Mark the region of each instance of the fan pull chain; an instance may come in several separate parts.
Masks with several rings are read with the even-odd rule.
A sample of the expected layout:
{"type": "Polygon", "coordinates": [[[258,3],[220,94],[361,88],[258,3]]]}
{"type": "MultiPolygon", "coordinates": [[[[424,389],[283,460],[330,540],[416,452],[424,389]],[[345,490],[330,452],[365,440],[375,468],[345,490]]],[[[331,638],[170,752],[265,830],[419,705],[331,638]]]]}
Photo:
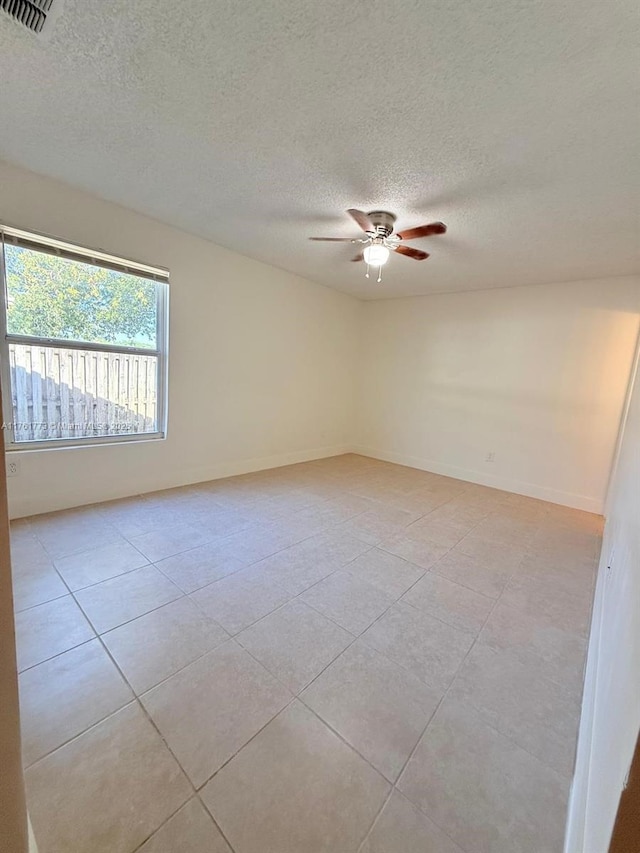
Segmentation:
{"type": "Polygon", "coordinates": [[[365,278],[369,279],[369,266],[367,263],[366,269],[365,278]]]}

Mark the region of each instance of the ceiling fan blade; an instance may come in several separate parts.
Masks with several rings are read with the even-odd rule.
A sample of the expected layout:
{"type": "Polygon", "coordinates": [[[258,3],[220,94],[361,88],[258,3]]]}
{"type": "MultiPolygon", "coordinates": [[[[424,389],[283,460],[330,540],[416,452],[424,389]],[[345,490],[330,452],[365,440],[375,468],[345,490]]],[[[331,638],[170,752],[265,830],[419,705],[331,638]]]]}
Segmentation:
{"type": "Polygon", "coordinates": [[[364,256],[362,252],[356,256],[351,259],[353,263],[354,262],[359,262],[364,260],[364,256]]]}
{"type": "Polygon", "coordinates": [[[430,236],[442,234],[446,233],[446,225],[441,222],[435,222],[426,225],[420,226],[400,232],[396,235],[404,240],[410,240],[430,236]]]}
{"type": "Polygon", "coordinates": [[[369,218],[367,214],[362,211],[355,209],[348,209],[347,212],[355,221],[364,232],[374,232],[376,231],[375,227],[369,218]]]}
{"type": "Polygon", "coordinates": [[[423,260],[428,258],[429,254],[425,252],[411,247],[400,245],[394,251],[401,254],[416,260],[423,260]]]}
{"type": "Polygon", "coordinates": [[[356,242],[356,240],[352,238],[344,238],[314,237],[310,237],[309,240],[316,241],[340,242],[356,242]]]}

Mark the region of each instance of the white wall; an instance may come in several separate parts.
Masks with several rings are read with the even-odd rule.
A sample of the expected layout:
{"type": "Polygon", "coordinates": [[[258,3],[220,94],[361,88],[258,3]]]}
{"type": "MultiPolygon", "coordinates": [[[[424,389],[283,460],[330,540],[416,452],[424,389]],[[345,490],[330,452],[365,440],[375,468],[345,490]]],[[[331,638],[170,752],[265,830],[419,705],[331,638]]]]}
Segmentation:
{"type": "Polygon", "coordinates": [[[639,325],[640,303],[640,278],[615,278],[606,280],[503,289],[369,302],[365,305],[361,358],[362,380],[357,446],[362,453],[596,512],[602,510],[639,325]],[[496,454],[493,462],[485,461],[488,453],[496,454]]]}
{"type": "Polygon", "coordinates": [[[627,413],[619,447],[619,454],[607,499],[605,532],[594,605],[594,615],[590,639],[576,767],[569,813],[565,853],[604,853],[608,850],[620,796],[632,758],[640,723],[640,379],[636,366],[635,381],[631,383],[627,413]]]}
{"type": "Polygon", "coordinates": [[[168,439],[162,441],[73,449],[20,452],[20,475],[8,481],[12,516],[66,507],[345,451],[352,437],[356,347],[360,304],[355,299],[239,255],[49,179],[0,163],[0,222],[37,231],[128,258],[171,269],[169,415],[168,439]]]}
{"type": "Polygon", "coordinates": [[[626,278],[388,300],[365,303],[239,255],[49,179],[0,163],[0,221],[171,269],[169,428],[167,441],[20,453],[20,474],[8,482],[13,517],[338,453],[356,447],[363,453],[595,511],[601,511],[638,326],[640,279],[626,278]]]}

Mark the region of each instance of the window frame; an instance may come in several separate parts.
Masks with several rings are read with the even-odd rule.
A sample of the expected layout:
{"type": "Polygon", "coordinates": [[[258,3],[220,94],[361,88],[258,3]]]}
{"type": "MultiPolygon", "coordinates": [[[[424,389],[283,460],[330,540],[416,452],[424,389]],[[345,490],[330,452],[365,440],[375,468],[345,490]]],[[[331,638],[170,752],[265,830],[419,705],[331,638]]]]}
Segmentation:
{"type": "Polygon", "coordinates": [[[2,414],[5,452],[51,449],[65,449],[166,439],[168,417],[169,286],[169,270],[112,255],[101,250],[89,248],[45,235],[0,223],[0,381],[3,392],[2,414]],[[90,351],[130,354],[157,357],[157,430],[149,433],[126,433],[109,435],[16,441],[13,420],[11,373],[9,348],[11,344],[33,345],[90,351]],[[7,325],[7,300],[8,296],[5,260],[5,241],[20,246],[135,275],[154,281],[156,285],[156,349],[35,336],[10,334],[7,325]]]}

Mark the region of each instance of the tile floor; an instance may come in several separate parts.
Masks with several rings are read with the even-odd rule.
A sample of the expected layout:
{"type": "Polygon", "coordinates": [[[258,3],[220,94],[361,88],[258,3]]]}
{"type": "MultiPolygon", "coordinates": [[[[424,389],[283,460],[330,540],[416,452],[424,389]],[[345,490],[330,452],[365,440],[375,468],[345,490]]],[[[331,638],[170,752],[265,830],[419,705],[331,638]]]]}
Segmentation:
{"type": "Polygon", "coordinates": [[[349,455],[22,520],[11,526],[28,803],[41,853],[521,853],[560,853],[577,732],[585,653],[602,520],[598,516],[363,457],[349,455]]]}

